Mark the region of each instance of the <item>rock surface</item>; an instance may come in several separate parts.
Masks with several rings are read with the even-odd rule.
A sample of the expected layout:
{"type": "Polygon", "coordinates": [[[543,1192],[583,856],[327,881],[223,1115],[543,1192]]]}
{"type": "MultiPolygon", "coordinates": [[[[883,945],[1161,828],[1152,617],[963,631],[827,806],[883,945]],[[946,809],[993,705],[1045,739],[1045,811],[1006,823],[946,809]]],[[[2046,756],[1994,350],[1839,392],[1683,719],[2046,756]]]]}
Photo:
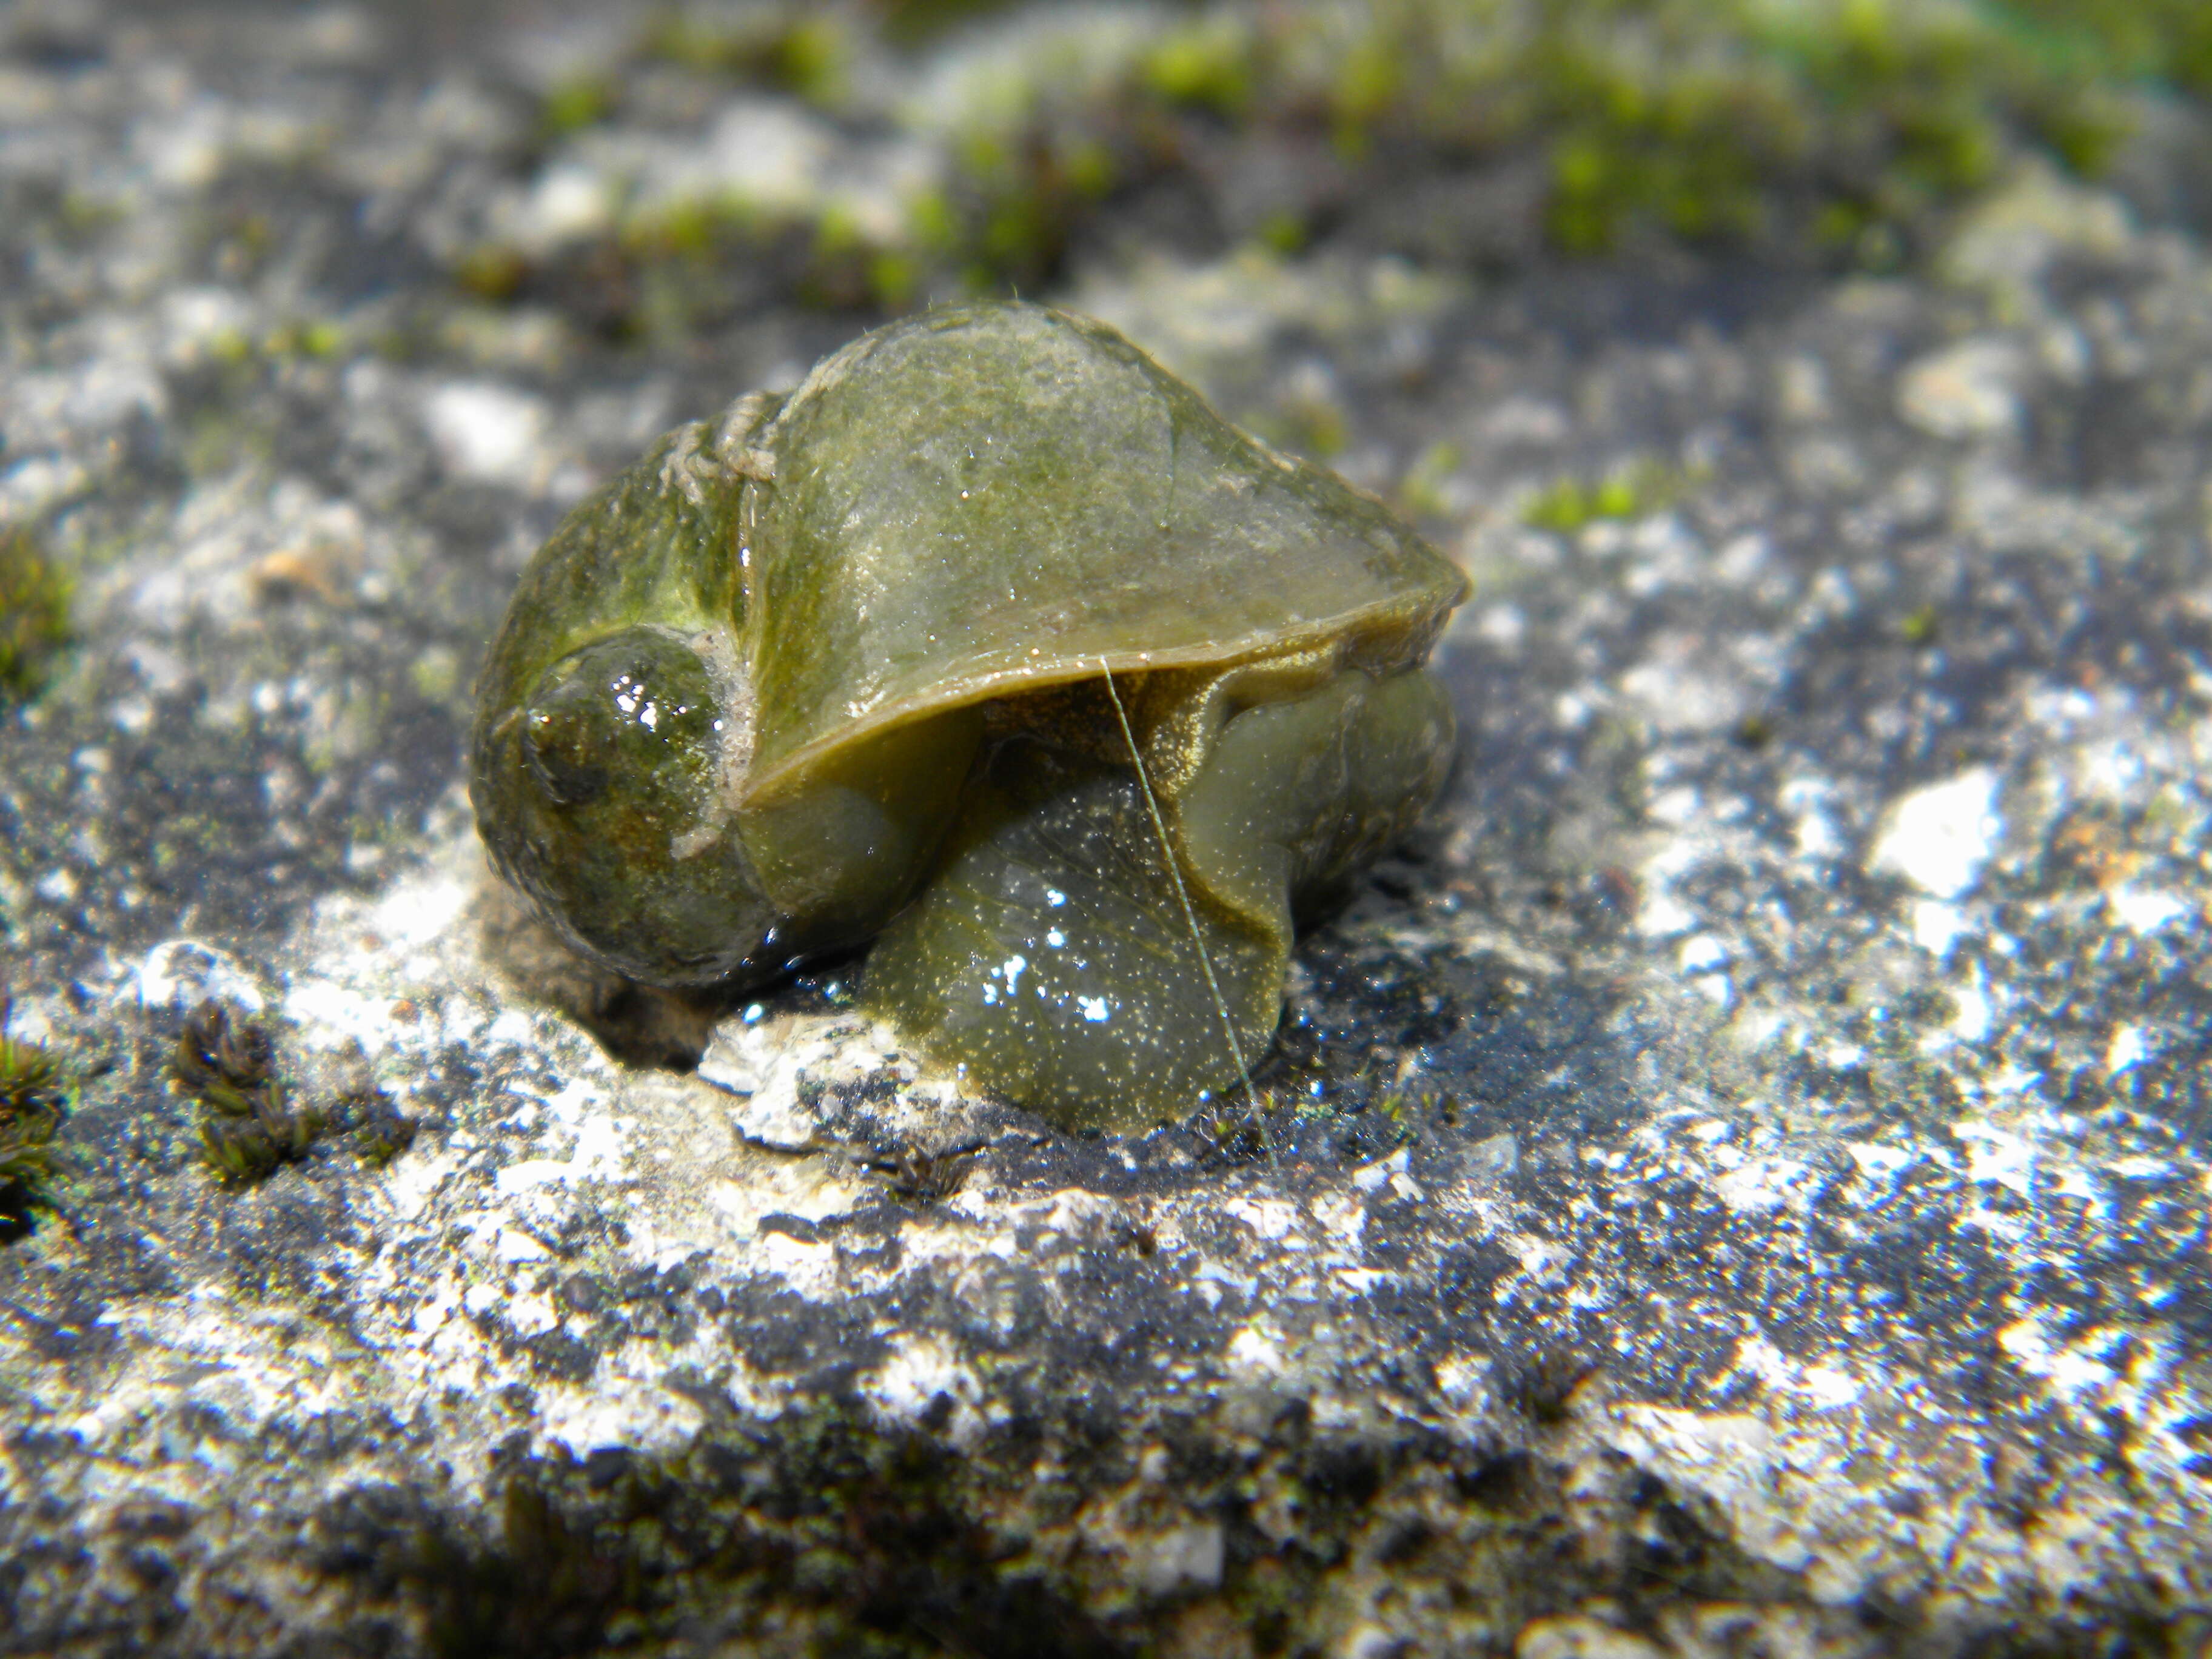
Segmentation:
{"type": "MultiPolygon", "coordinates": [[[[1139,1138],[1071,1139],[923,1072],[851,1010],[852,963],[736,1008],[655,1000],[563,961],[487,878],[459,783],[471,676],[516,569],[567,506],[665,426],[797,374],[866,319],[763,302],[682,350],[595,341],[575,304],[475,298],[447,273],[466,225],[580,238],[599,198],[529,132],[527,34],[438,36],[398,10],[155,23],[52,5],[0,17],[1,508],[74,572],[75,649],[0,732],[0,922],[13,1036],[47,1045],[76,1077],[46,1217],[0,1257],[0,1644],[17,1653],[431,1654],[902,1652],[1597,1656],[2088,1650],[2113,1631],[2192,1652],[2212,1591],[2211,976],[2212,261],[2197,241],[2031,167],[1965,222],[1925,276],[1826,278],[1677,260],[1474,279],[1339,245],[1302,256],[1096,252],[1051,297],[1120,325],[1264,436],[1308,448],[1416,515],[1478,584],[1438,655],[1466,734],[1459,772],[1426,829],[1302,948],[1265,1138],[1232,1110],[1139,1138]],[[307,1154],[256,1183],[218,1180],[171,1064],[190,1012],[210,998],[276,1044],[264,1106],[320,1120],[307,1154]]],[[[819,179],[898,161],[773,100],[609,132],[672,176],[751,143],[819,179]]]]}

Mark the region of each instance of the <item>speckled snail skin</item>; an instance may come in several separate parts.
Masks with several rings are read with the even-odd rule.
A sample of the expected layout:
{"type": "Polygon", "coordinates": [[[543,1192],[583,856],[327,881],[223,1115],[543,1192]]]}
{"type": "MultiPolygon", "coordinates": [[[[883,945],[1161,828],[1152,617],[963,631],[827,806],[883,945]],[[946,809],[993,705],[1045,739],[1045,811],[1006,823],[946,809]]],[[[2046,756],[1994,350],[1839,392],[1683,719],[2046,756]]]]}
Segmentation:
{"type": "Polygon", "coordinates": [[[669,986],[768,981],[807,957],[875,938],[862,988],[866,1003],[929,1055],[1069,1127],[1139,1128],[1183,1115],[1238,1073],[1200,957],[1203,946],[1245,1057],[1262,1054],[1279,1019],[1295,918],[1332,898],[1435,794],[1454,749],[1449,707],[1422,663],[1466,585],[1457,570],[1373,500],[1243,435],[1122,337],[1099,324],[1025,304],[940,309],[866,335],[822,362],[789,397],[748,396],[716,420],[680,427],[562,523],[526,570],[481,676],[471,789],[481,834],[499,868],[579,950],[637,980],[669,986]]]}

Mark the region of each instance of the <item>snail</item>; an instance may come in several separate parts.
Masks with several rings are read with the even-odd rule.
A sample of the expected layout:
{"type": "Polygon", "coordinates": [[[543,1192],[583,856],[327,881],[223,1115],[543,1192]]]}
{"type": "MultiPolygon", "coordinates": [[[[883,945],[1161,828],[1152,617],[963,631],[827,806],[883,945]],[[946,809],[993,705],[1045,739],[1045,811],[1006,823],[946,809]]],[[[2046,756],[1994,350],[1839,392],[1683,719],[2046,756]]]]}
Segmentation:
{"type": "Polygon", "coordinates": [[[528,566],[481,674],[471,757],[471,799],[492,861],[574,948],[636,980],[663,986],[746,985],[871,939],[862,1000],[924,1054],[1069,1128],[1136,1129],[1182,1115],[1248,1074],[1279,1021],[1294,929],[1404,830],[1439,787],[1455,747],[1451,709],[1425,659],[1466,584],[1457,569],[1373,499],[1245,435],[1123,337],[1101,324],[1030,304],[939,308],[865,335],[823,361],[788,396],[747,395],[717,418],[679,427],[562,523],[528,566]]]}

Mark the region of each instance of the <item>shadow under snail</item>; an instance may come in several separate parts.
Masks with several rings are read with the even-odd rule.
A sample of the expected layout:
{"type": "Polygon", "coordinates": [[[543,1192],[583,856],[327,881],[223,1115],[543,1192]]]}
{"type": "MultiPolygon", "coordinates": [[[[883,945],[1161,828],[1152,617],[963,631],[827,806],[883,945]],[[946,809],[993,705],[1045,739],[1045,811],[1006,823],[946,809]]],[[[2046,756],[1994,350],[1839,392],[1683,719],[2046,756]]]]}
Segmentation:
{"type": "Polygon", "coordinates": [[[471,787],[481,834],[500,870],[577,949],[635,979],[663,986],[741,985],[872,937],[863,1000],[929,1056],[1071,1128],[1138,1129],[1185,1115],[1264,1054],[1279,1018],[1294,928],[1404,830],[1439,787],[1455,746],[1449,702],[1423,662],[1466,585],[1459,571],[1374,500],[1244,435],[1121,337],[1099,324],[1027,304],[942,308],[866,335],[820,363],[789,396],[748,395],[716,419],[681,426],[565,520],[528,567],[482,672],[471,787]]]}

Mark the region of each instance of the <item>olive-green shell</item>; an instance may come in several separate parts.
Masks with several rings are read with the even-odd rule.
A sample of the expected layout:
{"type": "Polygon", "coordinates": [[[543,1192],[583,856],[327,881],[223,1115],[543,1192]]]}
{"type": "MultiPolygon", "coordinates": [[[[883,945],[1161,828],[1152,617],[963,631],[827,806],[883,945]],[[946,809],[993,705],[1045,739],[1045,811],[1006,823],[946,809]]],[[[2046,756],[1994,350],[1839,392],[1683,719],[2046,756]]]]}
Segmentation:
{"type": "Polygon", "coordinates": [[[1385,668],[1418,661],[1466,587],[1458,571],[1375,502],[1329,474],[1267,450],[1222,420],[1193,392],[1109,329],[1032,305],[989,305],[936,311],[866,337],[821,363],[759,437],[775,477],[747,487],[742,531],[747,642],[757,720],[750,793],[775,795],[800,784],[817,760],[870,731],[1007,693],[1122,671],[1233,664],[1319,643],[1344,644],[1385,668]]]}

